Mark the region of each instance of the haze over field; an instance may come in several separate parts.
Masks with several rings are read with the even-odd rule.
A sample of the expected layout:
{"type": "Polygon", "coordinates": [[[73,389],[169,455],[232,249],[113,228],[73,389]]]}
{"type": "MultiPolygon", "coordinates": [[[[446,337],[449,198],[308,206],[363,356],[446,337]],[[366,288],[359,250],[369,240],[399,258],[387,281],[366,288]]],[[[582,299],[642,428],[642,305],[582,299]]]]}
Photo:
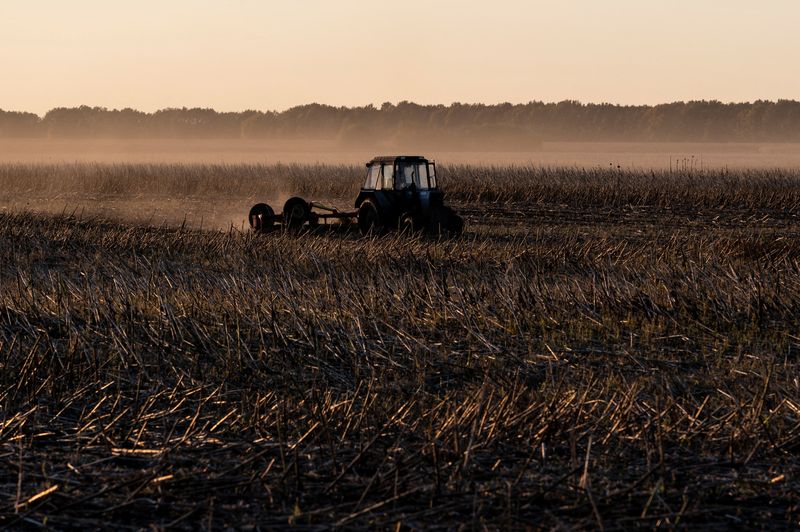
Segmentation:
{"type": "MultiPolygon", "coordinates": [[[[389,148],[350,147],[345,150],[331,142],[209,139],[203,140],[149,139],[67,139],[49,140],[27,139],[0,139],[0,163],[50,164],[79,162],[122,163],[218,164],[259,163],[346,164],[361,167],[363,163],[379,153],[393,151],[389,148]]],[[[595,143],[544,142],[537,149],[526,151],[452,151],[417,148],[410,151],[422,153],[442,163],[451,164],[545,166],[557,167],[645,169],[688,169],[693,170],[729,168],[800,168],[800,144],[740,143],[595,143]]]]}

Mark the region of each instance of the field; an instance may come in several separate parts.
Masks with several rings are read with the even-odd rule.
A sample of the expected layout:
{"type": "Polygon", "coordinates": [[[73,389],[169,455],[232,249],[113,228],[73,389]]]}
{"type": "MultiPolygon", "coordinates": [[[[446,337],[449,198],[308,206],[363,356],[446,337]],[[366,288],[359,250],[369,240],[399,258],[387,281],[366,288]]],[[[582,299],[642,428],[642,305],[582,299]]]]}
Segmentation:
{"type": "Polygon", "coordinates": [[[349,205],[364,169],[351,165],[22,163],[0,167],[0,329],[0,527],[225,528],[513,528],[793,528],[800,518],[800,171],[678,168],[649,171],[619,168],[441,165],[441,181],[452,203],[465,215],[468,229],[459,239],[362,237],[347,231],[254,235],[239,223],[254,199],[278,201],[294,193],[349,205]],[[187,204],[197,214],[186,224],[187,204]]]}

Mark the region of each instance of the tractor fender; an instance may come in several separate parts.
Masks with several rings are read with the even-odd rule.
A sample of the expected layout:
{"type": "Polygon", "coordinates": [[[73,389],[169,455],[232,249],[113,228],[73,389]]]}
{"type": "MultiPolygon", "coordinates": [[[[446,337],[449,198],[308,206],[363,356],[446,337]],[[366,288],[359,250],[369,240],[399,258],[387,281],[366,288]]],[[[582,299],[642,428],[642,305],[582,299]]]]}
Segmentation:
{"type": "Polygon", "coordinates": [[[379,190],[375,191],[369,190],[362,190],[357,197],[354,205],[357,210],[368,199],[373,202],[379,211],[382,217],[390,218],[396,209],[386,191],[379,190]]]}
{"type": "Polygon", "coordinates": [[[361,205],[366,199],[374,199],[374,191],[369,191],[361,190],[358,195],[355,201],[354,206],[357,210],[361,205]]]}

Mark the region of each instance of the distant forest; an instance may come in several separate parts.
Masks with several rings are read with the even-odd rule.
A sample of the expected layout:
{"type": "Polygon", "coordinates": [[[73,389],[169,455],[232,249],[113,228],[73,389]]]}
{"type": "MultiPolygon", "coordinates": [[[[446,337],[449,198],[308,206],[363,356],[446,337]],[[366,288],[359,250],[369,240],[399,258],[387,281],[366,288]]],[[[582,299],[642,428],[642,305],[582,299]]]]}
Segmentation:
{"type": "Polygon", "coordinates": [[[314,104],[298,106],[282,112],[218,112],[212,109],[171,108],[149,113],[129,109],[115,110],[97,107],[57,108],[40,117],[33,113],[0,111],[0,138],[168,138],[173,139],[226,138],[336,141],[340,145],[431,145],[443,148],[523,149],[534,147],[542,141],[800,142],[800,101],[782,100],[747,103],[723,103],[715,101],[693,101],[650,106],[626,106],[606,104],[585,104],[572,102],[485,105],[481,104],[421,105],[408,102],[351,108],[314,104]]]}

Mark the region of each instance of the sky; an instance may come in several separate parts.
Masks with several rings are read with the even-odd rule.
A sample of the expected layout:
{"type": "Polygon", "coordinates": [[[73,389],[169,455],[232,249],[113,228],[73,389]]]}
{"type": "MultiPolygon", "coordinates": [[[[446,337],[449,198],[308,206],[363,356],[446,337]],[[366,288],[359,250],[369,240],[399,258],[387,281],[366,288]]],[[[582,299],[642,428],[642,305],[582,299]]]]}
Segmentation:
{"type": "Polygon", "coordinates": [[[149,111],[169,107],[211,107],[224,111],[279,110],[311,102],[351,106],[408,100],[423,104],[486,103],[576,100],[599,103],[651,104],[698,99],[736,101],[799,99],[800,3],[796,0],[564,0],[422,1],[384,2],[353,0],[139,0],[133,3],[102,0],[1,0],[0,5],[0,109],[32,111],[41,114],[54,107],[88,105],[149,111]]]}

